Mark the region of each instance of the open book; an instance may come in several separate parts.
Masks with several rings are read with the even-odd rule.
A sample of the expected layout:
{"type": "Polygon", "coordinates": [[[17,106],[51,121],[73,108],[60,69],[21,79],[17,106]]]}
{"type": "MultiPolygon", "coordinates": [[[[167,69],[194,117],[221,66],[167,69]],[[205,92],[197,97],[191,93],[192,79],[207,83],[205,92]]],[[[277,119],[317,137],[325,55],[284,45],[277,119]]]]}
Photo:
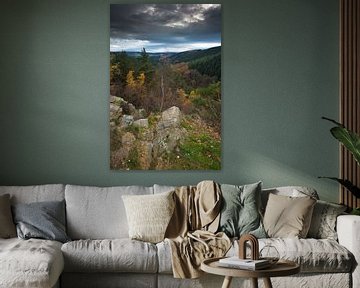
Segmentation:
{"type": "Polygon", "coordinates": [[[219,266],[233,268],[241,269],[254,270],[264,269],[270,266],[271,264],[272,263],[268,260],[264,259],[257,260],[245,259],[241,259],[237,256],[227,258],[223,258],[219,260],[219,266]]]}

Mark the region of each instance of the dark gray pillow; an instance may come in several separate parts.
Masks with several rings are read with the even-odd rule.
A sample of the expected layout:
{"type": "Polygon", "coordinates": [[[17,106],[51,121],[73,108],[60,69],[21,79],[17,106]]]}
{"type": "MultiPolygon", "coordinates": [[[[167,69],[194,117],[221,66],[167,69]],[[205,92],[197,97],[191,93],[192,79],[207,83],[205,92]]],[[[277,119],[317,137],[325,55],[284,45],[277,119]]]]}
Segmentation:
{"type": "Polygon", "coordinates": [[[66,234],[65,221],[65,201],[49,201],[47,202],[36,202],[28,204],[15,204],[13,207],[13,211],[14,221],[16,225],[18,237],[24,239],[36,238],[59,241],[64,243],[71,240],[66,234]]]}
{"type": "Polygon", "coordinates": [[[220,219],[219,231],[225,232],[230,237],[240,237],[241,235],[250,233],[259,238],[266,238],[266,234],[262,224],[260,213],[261,182],[240,186],[224,184],[221,185],[222,196],[223,198],[220,219]]]}

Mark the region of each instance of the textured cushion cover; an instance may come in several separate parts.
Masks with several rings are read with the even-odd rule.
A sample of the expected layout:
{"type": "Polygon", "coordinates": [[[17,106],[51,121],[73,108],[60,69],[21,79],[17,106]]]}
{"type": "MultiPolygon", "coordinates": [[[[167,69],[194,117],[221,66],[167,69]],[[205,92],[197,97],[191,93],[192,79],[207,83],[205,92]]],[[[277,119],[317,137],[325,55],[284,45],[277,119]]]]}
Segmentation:
{"type": "Polygon", "coordinates": [[[173,191],[152,195],[127,195],[123,196],[129,228],[129,238],[156,243],[163,240],[168,225],[174,211],[175,203],[173,196],[173,191]]]}
{"type": "Polygon", "coordinates": [[[223,231],[230,237],[238,237],[249,232],[259,238],[266,237],[266,234],[262,225],[259,209],[260,209],[260,204],[261,182],[240,186],[224,184],[221,185],[222,196],[223,198],[220,220],[219,231],[223,231]]]}
{"type": "Polygon", "coordinates": [[[103,240],[81,240],[68,242],[63,245],[61,249],[63,253],[65,261],[65,271],[70,272],[120,272],[143,273],[155,273],[157,270],[157,255],[156,247],[154,244],[128,239],[105,239],[103,240]]]}
{"type": "Polygon", "coordinates": [[[63,256],[61,252],[61,243],[54,241],[36,239],[24,240],[16,238],[12,238],[10,239],[0,239],[0,287],[5,288],[12,287],[20,288],[27,287],[31,288],[48,287],[53,287],[57,281],[60,275],[63,270],[64,264],[63,256]]]}
{"type": "Polygon", "coordinates": [[[0,238],[9,238],[16,237],[16,231],[11,212],[10,196],[7,194],[0,196],[0,238]]]}
{"type": "Polygon", "coordinates": [[[314,207],[310,228],[307,237],[319,239],[330,239],[337,240],[336,223],[337,217],[341,214],[345,212],[347,206],[327,202],[318,200],[314,207]]]}
{"type": "Polygon", "coordinates": [[[67,232],[71,239],[105,239],[128,238],[128,228],[125,209],[122,200],[122,195],[133,194],[131,195],[153,194],[153,187],[133,186],[101,187],[70,185],[66,185],[65,192],[67,223],[67,232]]]}
{"type": "Polygon", "coordinates": [[[14,220],[16,225],[18,236],[23,239],[38,238],[63,242],[69,241],[71,239],[66,235],[65,226],[65,201],[50,201],[48,202],[37,202],[26,204],[15,204],[13,207],[14,220]]]}
{"type": "Polygon", "coordinates": [[[316,200],[308,196],[304,197],[295,197],[281,196],[273,194],[270,194],[266,208],[264,218],[264,227],[269,237],[281,237],[285,238],[292,237],[296,237],[305,238],[309,230],[312,213],[316,200]]]}

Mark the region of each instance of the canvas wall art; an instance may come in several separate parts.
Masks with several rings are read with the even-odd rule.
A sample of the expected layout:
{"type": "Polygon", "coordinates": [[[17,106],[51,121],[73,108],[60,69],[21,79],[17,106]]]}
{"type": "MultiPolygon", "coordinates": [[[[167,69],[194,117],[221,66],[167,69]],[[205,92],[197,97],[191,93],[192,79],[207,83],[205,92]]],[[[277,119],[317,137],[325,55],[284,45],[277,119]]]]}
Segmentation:
{"type": "Polygon", "coordinates": [[[110,4],[110,169],[122,170],[221,170],[221,4],[110,4]]]}

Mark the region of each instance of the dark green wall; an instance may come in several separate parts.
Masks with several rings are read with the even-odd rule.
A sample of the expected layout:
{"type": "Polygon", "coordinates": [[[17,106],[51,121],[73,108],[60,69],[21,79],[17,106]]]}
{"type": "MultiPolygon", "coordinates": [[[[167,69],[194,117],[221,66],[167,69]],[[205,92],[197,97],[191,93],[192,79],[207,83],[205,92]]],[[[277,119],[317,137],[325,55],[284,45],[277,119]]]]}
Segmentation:
{"type": "MultiPolygon", "coordinates": [[[[220,182],[241,184],[261,179],[266,187],[278,185],[307,185],[316,187],[323,199],[337,201],[337,185],[317,179],[318,175],[338,175],[337,145],[328,132],[330,125],[319,118],[323,115],[338,118],[338,0],[227,0],[216,2],[223,4],[223,126],[222,170],[217,172],[194,171],[138,171],[126,172],[109,170],[108,94],[109,89],[109,1],[101,0],[83,1],[55,0],[2,0],[0,6],[0,152],[0,185],[22,185],[44,183],[67,183],[106,186],[113,185],[192,184],[204,179],[214,179],[220,182]]],[[[165,3],[187,2],[166,0],[165,3]]],[[[206,3],[211,1],[195,1],[206,3]]]]}

